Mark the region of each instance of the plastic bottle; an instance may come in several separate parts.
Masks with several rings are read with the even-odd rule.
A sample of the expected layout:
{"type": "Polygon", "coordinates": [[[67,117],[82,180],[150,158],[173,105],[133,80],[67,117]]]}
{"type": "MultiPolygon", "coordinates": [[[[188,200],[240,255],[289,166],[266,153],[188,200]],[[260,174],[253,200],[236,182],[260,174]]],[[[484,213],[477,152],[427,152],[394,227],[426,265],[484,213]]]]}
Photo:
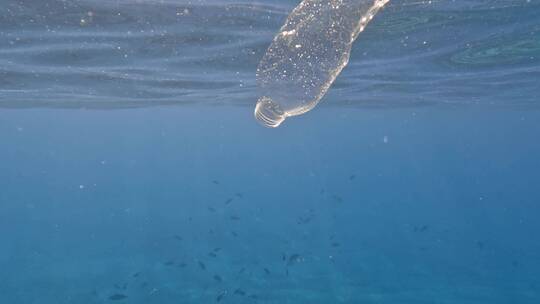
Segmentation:
{"type": "Polygon", "coordinates": [[[338,75],[347,64],[350,56],[352,43],[375,15],[389,0],[303,0],[291,13],[263,57],[257,69],[257,84],[260,96],[255,109],[255,117],[263,125],[269,127],[277,127],[288,117],[302,114],[314,108],[327,91],[338,75]]]}

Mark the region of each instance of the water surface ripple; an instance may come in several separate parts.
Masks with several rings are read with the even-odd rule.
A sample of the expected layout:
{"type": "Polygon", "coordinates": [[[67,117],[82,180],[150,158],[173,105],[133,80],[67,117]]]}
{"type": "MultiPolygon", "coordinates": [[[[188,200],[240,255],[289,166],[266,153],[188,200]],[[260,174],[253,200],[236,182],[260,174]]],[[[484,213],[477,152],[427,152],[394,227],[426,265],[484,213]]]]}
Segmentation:
{"type": "MultiPolygon", "coordinates": [[[[253,105],[256,99],[255,84],[255,69],[271,40],[297,1],[274,0],[262,1],[170,1],[147,0],[129,1],[84,0],[78,1],[43,0],[4,0],[0,14],[0,107],[120,108],[178,104],[253,105]]],[[[540,0],[482,0],[440,1],[393,0],[374,20],[355,44],[350,63],[338,79],[321,106],[395,107],[434,104],[467,104],[504,106],[537,107],[540,93],[540,0]]]]}

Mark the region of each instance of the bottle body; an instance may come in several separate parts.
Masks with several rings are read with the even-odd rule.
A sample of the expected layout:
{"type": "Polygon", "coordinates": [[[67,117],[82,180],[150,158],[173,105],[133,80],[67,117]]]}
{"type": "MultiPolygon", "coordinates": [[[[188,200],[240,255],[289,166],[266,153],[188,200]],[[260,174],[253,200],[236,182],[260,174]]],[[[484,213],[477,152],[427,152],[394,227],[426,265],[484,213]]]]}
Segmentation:
{"type": "Polygon", "coordinates": [[[286,117],[302,114],[314,108],[330,87],[343,68],[347,65],[350,55],[352,44],[358,35],[373,17],[389,0],[303,0],[291,13],[263,57],[257,69],[257,84],[260,96],[255,111],[256,119],[264,125],[270,127],[278,127],[286,117]]]}

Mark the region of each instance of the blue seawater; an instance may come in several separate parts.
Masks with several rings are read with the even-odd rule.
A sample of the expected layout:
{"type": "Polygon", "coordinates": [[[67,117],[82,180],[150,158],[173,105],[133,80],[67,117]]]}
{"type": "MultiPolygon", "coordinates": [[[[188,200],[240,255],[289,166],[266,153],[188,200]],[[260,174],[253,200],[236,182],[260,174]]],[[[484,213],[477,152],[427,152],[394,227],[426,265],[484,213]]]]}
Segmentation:
{"type": "Polygon", "coordinates": [[[263,128],[252,118],[256,98],[255,69],[275,34],[298,1],[284,0],[247,1],[115,0],[0,0],[0,304],[183,303],[333,303],[540,304],[540,5],[540,0],[391,0],[360,36],[354,46],[350,63],[317,108],[274,129],[263,128]]]}

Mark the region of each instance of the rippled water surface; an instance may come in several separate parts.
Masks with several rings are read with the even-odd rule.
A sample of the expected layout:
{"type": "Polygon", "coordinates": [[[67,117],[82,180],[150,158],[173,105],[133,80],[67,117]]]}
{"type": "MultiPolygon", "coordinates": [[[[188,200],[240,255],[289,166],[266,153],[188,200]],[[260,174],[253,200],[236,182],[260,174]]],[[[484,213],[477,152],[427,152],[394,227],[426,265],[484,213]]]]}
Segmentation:
{"type": "MultiPolygon", "coordinates": [[[[191,103],[252,105],[255,99],[255,69],[271,40],[297,1],[224,1],[86,0],[72,1],[4,0],[0,14],[0,107],[29,107],[36,106],[110,108],[191,103]]],[[[354,45],[351,61],[325,100],[325,105],[384,106],[402,106],[454,103],[536,107],[540,74],[540,0],[492,0],[430,1],[402,0],[391,1],[369,26],[354,45]]]]}

